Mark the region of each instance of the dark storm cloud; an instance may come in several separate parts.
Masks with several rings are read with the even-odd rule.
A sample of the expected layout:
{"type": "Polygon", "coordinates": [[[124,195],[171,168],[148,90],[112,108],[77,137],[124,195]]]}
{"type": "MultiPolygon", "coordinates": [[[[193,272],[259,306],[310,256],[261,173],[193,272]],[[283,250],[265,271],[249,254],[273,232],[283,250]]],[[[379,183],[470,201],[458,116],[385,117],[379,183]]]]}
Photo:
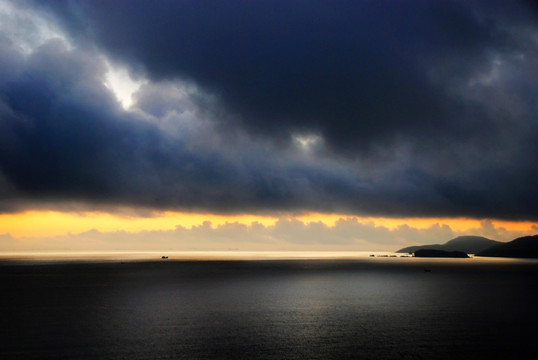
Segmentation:
{"type": "Polygon", "coordinates": [[[414,1],[342,1],[312,2],[290,1],[51,1],[18,3],[56,21],[76,47],[69,49],[59,40],[47,42],[28,56],[22,54],[15,41],[0,33],[0,191],[5,207],[22,199],[94,201],[104,203],[226,211],[297,210],[340,211],[401,216],[439,215],[538,219],[538,194],[534,183],[538,176],[537,101],[538,55],[536,9],[524,2],[414,1]],[[136,94],[135,111],[124,112],[103,84],[105,70],[101,52],[150,82],[136,94]],[[297,146],[297,135],[318,135],[319,147],[305,150],[297,146]],[[180,89],[173,82],[193,84],[199,91],[180,89]]]}
{"type": "Polygon", "coordinates": [[[151,205],[156,205],[179,201],[189,206],[199,187],[208,186],[207,182],[230,181],[231,171],[222,160],[189,153],[178,143],[167,137],[155,126],[122,111],[100,80],[103,72],[95,63],[96,58],[90,54],[68,52],[62,43],[54,40],[40,48],[25,61],[21,61],[23,69],[18,71],[21,75],[0,84],[2,96],[2,125],[0,163],[4,176],[24,196],[48,199],[81,199],[102,202],[130,202],[151,205]],[[172,193],[163,193],[164,189],[174,184],[172,193]]]}
{"type": "Polygon", "coordinates": [[[64,200],[79,200],[97,203],[111,203],[146,206],[200,209],[216,211],[236,211],[256,209],[292,209],[317,205],[313,195],[324,186],[331,193],[332,182],[339,183],[343,181],[329,171],[315,169],[284,161],[282,165],[275,164],[267,154],[258,154],[256,149],[242,156],[233,157],[234,153],[222,151],[206,151],[195,144],[190,150],[186,145],[191,139],[169,134],[137,113],[123,111],[103,84],[104,63],[92,52],[70,51],[60,40],[53,40],[41,46],[25,59],[20,54],[4,52],[1,61],[14,64],[0,84],[1,103],[0,165],[4,200],[33,199],[45,201],[64,200]],[[6,56],[13,56],[12,62],[6,56]]]}
{"type": "MultiPolygon", "coordinates": [[[[320,130],[331,148],[341,151],[352,152],[366,149],[379,140],[390,141],[399,136],[427,139],[441,128],[444,132],[468,126],[465,111],[454,109],[466,105],[446,95],[444,86],[430,82],[429,74],[438,64],[447,63],[444,76],[466,78],[474,67],[487,63],[490,51],[505,51],[513,45],[513,40],[503,27],[511,19],[528,21],[524,6],[516,4],[505,9],[498,3],[473,3],[454,1],[356,1],[352,2],[270,1],[203,1],[178,2],[118,1],[113,2],[85,1],[76,4],[57,2],[51,4],[78,39],[95,41],[112,54],[136,66],[142,66],[153,79],[177,77],[193,80],[216,93],[243,124],[255,132],[272,133],[276,136],[289,136],[290,130],[320,130]]],[[[479,119],[472,119],[477,127],[486,125],[479,119]]]]}

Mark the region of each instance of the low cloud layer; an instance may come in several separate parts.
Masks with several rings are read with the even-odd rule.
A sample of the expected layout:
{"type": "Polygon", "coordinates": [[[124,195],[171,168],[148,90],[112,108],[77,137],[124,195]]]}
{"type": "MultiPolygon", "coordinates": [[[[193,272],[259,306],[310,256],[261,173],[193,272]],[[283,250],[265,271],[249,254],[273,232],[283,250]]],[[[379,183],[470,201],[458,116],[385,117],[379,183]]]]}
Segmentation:
{"type": "MultiPolygon", "coordinates": [[[[0,235],[0,248],[7,252],[26,251],[111,251],[115,250],[128,251],[274,251],[328,250],[357,251],[396,251],[401,248],[413,245],[441,244],[457,236],[474,234],[501,241],[509,241],[528,234],[518,231],[509,231],[502,227],[497,227],[488,221],[484,221],[476,228],[458,232],[445,224],[434,224],[427,228],[416,228],[406,225],[402,225],[395,228],[389,228],[369,222],[361,222],[354,218],[342,218],[332,226],[317,222],[306,223],[298,220],[288,219],[281,219],[273,225],[267,226],[257,223],[250,224],[230,223],[214,226],[209,221],[190,229],[179,226],[174,230],[158,231],[144,231],[136,233],[129,233],[124,231],[104,232],[93,230],[82,233],[43,238],[39,237],[15,238],[7,234],[0,235]]],[[[538,233],[538,227],[534,226],[533,230],[538,233]]]]}
{"type": "Polygon", "coordinates": [[[368,2],[269,2],[67,1],[43,2],[2,0],[0,4],[0,211],[8,212],[39,204],[77,202],[96,207],[120,206],[234,213],[294,211],[311,211],[392,216],[448,216],[526,220],[538,220],[538,106],[538,20],[537,9],[524,1],[368,2]],[[132,105],[126,110],[109,82],[110,65],[123,68],[139,86],[132,95],[132,105]]]}

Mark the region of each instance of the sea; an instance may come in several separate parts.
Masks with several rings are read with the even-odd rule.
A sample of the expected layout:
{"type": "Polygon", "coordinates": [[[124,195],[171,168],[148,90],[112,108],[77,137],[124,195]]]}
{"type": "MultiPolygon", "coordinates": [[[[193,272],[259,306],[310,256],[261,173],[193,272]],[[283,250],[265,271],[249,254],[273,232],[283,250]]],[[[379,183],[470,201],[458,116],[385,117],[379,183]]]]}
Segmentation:
{"type": "Polygon", "coordinates": [[[494,258],[444,259],[413,258],[391,253],[261,253],[257,252],[187,253],[118,253],[45,253],[0,255],[0,359],[489,359],[493,358],[534,359],[538,349],[538,261],[494,258]]]}

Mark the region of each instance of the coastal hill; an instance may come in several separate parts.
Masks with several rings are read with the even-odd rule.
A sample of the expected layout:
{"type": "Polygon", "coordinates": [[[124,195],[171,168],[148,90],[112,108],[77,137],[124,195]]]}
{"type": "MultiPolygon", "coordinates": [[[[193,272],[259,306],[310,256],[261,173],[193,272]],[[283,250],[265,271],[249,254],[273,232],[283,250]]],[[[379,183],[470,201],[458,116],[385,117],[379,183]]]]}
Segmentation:
{"type": "Polygon", "coordinates": [[[459,251],[464,252],[467,254],[476,254],[494,246],[500,245],[504,243],[479,236],[459,236],[443,244],[437,244],[416,246],[412,246],[400,249],[396,253],[414,253],[418,250],[422,249],[450,251],[459,251]]]}
{"type": "Polygon", "coordinates": [[[523,258],[538,258],[538,234],[533,236],[527,236],[518,238],[507,243],[503,243],[484,250],[480,252],[476,253],[476,256],[491,257],[500,257],[523,258]]]}

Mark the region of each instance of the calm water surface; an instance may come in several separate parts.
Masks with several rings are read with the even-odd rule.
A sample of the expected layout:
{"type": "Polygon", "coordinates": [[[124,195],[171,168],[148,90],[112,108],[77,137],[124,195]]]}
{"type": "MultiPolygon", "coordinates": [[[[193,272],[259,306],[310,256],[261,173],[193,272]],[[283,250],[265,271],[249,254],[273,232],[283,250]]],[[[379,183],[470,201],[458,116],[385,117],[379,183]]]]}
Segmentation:
{"type": "Polygon", "coordinates": [[[5,359],[257,359],[421,359],[490,358],[504,356],[511,358],[532,358],[538,347],[536,340],[538,320],[538,263],[534,261],[463,259],[456,260],[400,258],[396,259],[362,258],[332,260],[200,261],[106,262],[12,263],[4,261],[0,267],[0,358],[5,359]]]}

